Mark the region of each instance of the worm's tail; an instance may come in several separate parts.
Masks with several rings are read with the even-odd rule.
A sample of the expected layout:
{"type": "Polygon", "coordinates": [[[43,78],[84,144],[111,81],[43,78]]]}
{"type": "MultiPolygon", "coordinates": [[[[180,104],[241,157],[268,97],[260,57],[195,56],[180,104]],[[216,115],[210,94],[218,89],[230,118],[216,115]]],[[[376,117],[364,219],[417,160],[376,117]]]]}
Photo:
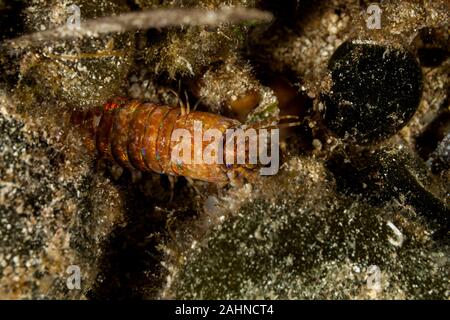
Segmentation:
{"type": "Polygon", "coordinates": [[[77,136],[80,137],[83,146],[93,155],[97,153],[96,144],[96,137],[99,123],[103,112],[101,108],[97,108],[87,111],[73,111],[70,115],[69,121],[72,129],[71,131],[77,136]]]}

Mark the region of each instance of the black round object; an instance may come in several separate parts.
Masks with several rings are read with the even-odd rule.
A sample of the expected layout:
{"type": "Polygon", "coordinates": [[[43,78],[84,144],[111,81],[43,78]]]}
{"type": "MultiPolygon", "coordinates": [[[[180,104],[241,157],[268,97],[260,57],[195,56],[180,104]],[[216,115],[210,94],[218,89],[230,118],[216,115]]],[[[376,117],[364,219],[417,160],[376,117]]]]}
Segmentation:
{"type": "Polygon", "coordinates": [[[354,40],[343,43],[335,52],[329,62],[328,68],[331,75],[331,89],[321,95],[326,109],[324,119],[326,126],[338,136],[345,139],[358,144],[365,144],[384,139],[392,135],[402,128],[411,118],[419,105],[422,93],[422,73],[417,59],[409,52],[401,48],[388,46],[369,41],[354,40]]]}

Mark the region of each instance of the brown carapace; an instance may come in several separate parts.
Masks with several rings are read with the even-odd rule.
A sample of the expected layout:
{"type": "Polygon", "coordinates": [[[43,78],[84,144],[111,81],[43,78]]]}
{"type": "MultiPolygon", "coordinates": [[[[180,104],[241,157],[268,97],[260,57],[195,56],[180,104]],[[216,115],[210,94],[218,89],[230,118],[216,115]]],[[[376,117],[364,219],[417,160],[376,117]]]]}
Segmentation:
{"type": "MultiPolygon", "coordinates": [[[[194,122],[199,121],[202,125],[202,130],[217,129],[225,136],[226,129],[239,128],[243,125],[236,120],[208,112],[192,111],[182,105],[181,107],[172,107],[151,103],[144,103],[134,100],[116,99],[100,108],[81,115],[72,116],[72,122],[78,125],[83,131],[85,138],[85,143],[89,150],[97,152],[99,156],[115,161],[121,166],[132,170],[147,171],[201,180],[222,185],[226,185],[237,176],[251,174],[255,166],[239,165],[227,165],[223,163],[181,163],[171,158],[173,148],[180,142],[172,140],[172,133],[178,129],[186,130],[194,137],[194,122]]],[[[266,121],[256,127],[260,129],[274,127],[270,122],[266,121]]],[[[202,142],[202,151],[206,146],[211,142],[202,142]]],[[[194,144],[194,138],[189,142],[194,144]]]]}

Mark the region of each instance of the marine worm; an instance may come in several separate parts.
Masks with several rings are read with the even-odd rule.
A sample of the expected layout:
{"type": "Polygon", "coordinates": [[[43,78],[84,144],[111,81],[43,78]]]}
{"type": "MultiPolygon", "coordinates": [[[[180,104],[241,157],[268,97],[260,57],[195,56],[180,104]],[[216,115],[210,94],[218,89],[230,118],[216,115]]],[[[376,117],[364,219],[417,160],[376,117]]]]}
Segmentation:
{"type": "MultiPolygon", "coordinates": [[[[279,125],[273,125],[274,119],[248,126],[242,125],[239,121],[213,113],[197,111],[190,111],[183,106],[179,107],[172,107],[148,102],[144,103],[136,100],[117,99],[100,108],[89,112],[80,117],[80,115],[72,116],[72,122],[81,126],[85,134],[85,143],[89,149],[95,152],[100,156],[117,162],[120,166],[133,170],[146,171],[201,180],[221,185],[226,185],[237,176],[244,176],[254,171],[255,163],[231,163],[225,159],[227,155],[225,144],[228,138],[227,134],[229,129],[238,129],[242,128],[253,129],[257,139],[261,131],[278,129],[279,125]],[[215,151],[218,161],[212,163],[193,161],[181,161],[173,156],[174,148],[183,149],[187,145],[191,158],[196,158],[196,149],[189,146],[195,144],[196,126],[200,125],[204,133],[211,129],[220,134],[209,141],[202,141],[199,149],[202,154],[207,146],[214,142],[219,151],[225,150],[222,155],[215,151]],[[180,141],[176,138],[175,132],[185,133],[189,138],[180,141]]],[[[232,151],[236,153],[236,159],[240,157],[246,160],[250,158],[249,152],[252,141],[246,142],[244,137],[244,148],[240,149],[236,146],[232,146],[232,151]]],[[[296,117],[284,116],[276,119],[291,119],[296,117]]],[[[283,125],[295,125],[295,123],[284,123],[283,125]]]]}

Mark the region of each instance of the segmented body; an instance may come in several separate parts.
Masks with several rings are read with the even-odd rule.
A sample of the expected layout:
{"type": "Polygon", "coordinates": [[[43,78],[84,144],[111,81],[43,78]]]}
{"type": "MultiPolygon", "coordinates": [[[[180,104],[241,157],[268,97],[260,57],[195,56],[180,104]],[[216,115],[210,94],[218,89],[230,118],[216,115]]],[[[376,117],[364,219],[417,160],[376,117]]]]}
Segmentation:
{"type": "Polygon", "coordinates": [[[195,111],[187,113],[182,112],[181,108],[177,108],[151,103],[142,103],[138,101],[127,101],[129,102],[107,104],[101,111],[93,112],[83,120],[91,138],[86,140],[90,149],[97,151],[100,156],[116,161],[120,165],[127,168],[178,176],[183,176],[224,185],[229,182],[228,168],[223,164],[189,163],[182,163],[171,160],[172,150],[178,142],[171,139],[174,130],[179,129],[188,130],[194,138],[194,121],[201,121],[203,130],[217,129],[224,133],[229,128],[237,127],[241,124],[236,120],[215,114],[195,111]]]}

